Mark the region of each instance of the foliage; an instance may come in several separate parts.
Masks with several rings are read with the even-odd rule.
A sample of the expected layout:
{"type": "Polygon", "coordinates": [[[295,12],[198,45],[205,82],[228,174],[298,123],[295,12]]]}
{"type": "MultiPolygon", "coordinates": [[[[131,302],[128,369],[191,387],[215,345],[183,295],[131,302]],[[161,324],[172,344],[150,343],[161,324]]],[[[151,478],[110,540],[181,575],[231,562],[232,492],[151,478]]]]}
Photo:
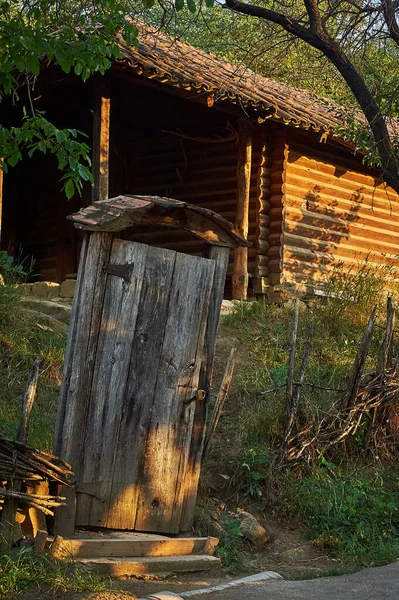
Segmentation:
{"type": "Polygon", "coordinates": [[[22,549],[0,557],[0,596],[4,598],[13,598],[17,595],[32,588],[44,588],[54,594],[62,592],[67,592],[71,593],[87,591],[98,591],[106,589],[107,582],[92,572],[87,572],[77,568],[71,561],[66,560],[58,561],[45,554],[37,555],[30,549],[22,549]]]}
{"type": "Polygon", "coordinates": [[[308,526],[311,538],[315,544],[339,555],[344,555],[363,564],[394,560],[399,556],[399,510],[398,506],[399,496],[398,487],[399,481],[397,474],[379,469],[370,473],[360,464],[348,469],[329,464],[327,468],[323,467],[316,469],[306,477],[298,478],[291,472],[285,479],[281,501],[285,511],[301,517],[308,526]]]}
{"type": "Polygon", "coordinates": [[[58,166],[63,172],[64,190],[69,199],[76,191],[80,192],[84,181],[92,182],[88,145],[78,139],[82,134],[74,129],[59,129],[47,120],[43,113],[35,113],[32,101],[32,93],[36,79],[42,66],[57,65],[65,73],[73,73],[87,80],[94,72],[103,74],[110,67],[112,58],[121,58],[118,35],[129,45],[137,45],[137,29],[127,17],[127,4],[118,0],[103,0],[99,2],[59,2],[55,0],[33,0],[22,3],[17,0],[8,0],[0,3],[0,100],[3,105],[8,98],[19,99],[23,102],[22,124],[2,125],[0,129],[0,155],[2,159],[1,169],[5,170],[20,161],[25,150],[30,157],[35,151],[56,155],[58,166]]]}
{"type": "Polygon", "coordinates": [[[260,483],[266,481],[266,470],[265,466],[269,460],[267,455],[258,453],[255,449],[251,448],[242,453],[243,454],[236,457],[237,466],[231,481],[232,485],[245,494],[251,497],[259,498],[263,495],[260,483]]]}
{"type": "Polygon", "coordinates": [[[34,268],[34,261],[32,257],[22,257],[22,250],[17,258],[15,258],[7,253],[9,252],[0,249],[0,273],[7,283],[18,281],[24,279],[33,274],[34,268]]]}
{"type": "Polygon", "coordinates": [[[93,177],[87,165],[91,165],[89,154],[90,150],[88,145],[79,141],[77,136],[87,137],[85,134],[74,129],[59,129],[47,120],[42,112],[36,112],[33,116],[29,117],[25,109],[22,124],[22,126],[8,129],[0,126],[0,146],[2,154],[2,170],[7,174],[9,166],[14,166],[22,159],[24,149],[31,158],[36,151],[55,155],[58,162],[58,169],[63,172],[62,181],[64,181],[63,189],[68,200],[77,192],[81,193],[83,182],[88,181],[93,184],[93,177]]]}
{"type": "Polygon", "coordinates": [[[233,572],[240,570],[243,566],[244,557],[243,552],[243,537],[240,528],[240,522],[226,514],[222,516],[221,523],[223,531],[220,537],[219,545],[215,549],[216,556],[220,558],[223,565],[233,572]]]}

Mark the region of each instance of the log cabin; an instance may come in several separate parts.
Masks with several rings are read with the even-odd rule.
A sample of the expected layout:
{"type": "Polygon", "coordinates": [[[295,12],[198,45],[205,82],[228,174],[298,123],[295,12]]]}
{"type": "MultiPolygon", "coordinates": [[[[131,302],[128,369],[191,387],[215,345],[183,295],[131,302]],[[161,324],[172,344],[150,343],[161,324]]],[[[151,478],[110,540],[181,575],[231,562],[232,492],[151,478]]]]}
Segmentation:
{"type": "MultiPolygon", "coordinates": [[[[43,69],[34,87],[34,105],[59,127],[72,127],[86,133],[92,149],[94,187],[87,186],[82,195],[67,202],[61,190],[60,175],[54,158],[36,155],[23,161],[3,177],[1,247],[15,253],[20,248],[35,259],[35,270],[42,280],[60,282],[76,275],[80,243],[79,233],[65,217],[94,201],[125,194],[142,194],[173,198],[211,209],[235,224],[236,231],[251,241],[251,248],[240,247],[231,252],[226,297],[240,298],[282,290],[300,290],[322,286],[329,272],[338,264],[344,273],[367,259],[376,268],[397,263],[399,232],[397,194],[379,178],[378,171],[364,166],[361,155],[333,133],[340,120],[340,109],[332,102],[259,75],[139,24],[139,48],[121,47],[122,55],[104,76],[94,76],[85,82],[52,66],[43,69]]],[[[131,239],[192,254],[201,253],[200,242],[179,231],[148,227],[131,228],[127,234],[131,239]]],[[[22,109],[18,102],[5,109],[3,123],[11,124],[20,121],[22,109]]]]}

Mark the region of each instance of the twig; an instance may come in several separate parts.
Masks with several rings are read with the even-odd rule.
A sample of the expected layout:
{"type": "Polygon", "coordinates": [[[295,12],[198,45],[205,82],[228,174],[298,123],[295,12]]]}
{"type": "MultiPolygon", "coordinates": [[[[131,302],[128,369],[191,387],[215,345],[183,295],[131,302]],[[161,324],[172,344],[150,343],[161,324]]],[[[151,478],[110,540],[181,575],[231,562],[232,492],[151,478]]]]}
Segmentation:
{"type": "Polygon", "coordinates": [[[235,366],[235,357],[236,349],[234,346],[231,350],[225,369],[220,389],[216,401],[210,424],[205,439],[202,460],[204,459],[214,434],[222,412],[229,390],[235,366]]]}

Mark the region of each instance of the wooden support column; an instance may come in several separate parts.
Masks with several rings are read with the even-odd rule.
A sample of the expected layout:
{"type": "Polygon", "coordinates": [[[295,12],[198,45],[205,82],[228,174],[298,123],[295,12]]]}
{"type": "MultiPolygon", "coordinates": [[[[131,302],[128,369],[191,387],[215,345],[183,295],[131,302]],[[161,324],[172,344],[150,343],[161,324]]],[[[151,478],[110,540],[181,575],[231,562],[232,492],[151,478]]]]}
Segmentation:
{"type": "Polygon", "coordinates": [[[94,103],[93,126],[93,149],[92,170],[94,181],[94,186],[92,190],[92,204],[96,201],[108,199],[109,191],[109,148],[110,126],[111,86],[111,80],[107,77],[103,77],[94,79],[94,103]]]}
{"type": "MultiPolygon", "coordinates": [[[[252,150],[252,122],[248,119],[242,117],[239,121],[238,144],[237,173],[237,199],[235,228],[237,232],[246,239],[248,238],[249,215],[250,184],[251,172],[252,150]]],[[[232,298],[242,300],[247,299],[248,281],[248,248],[242,246],[235,249],[233,274],[232,279],[232,298]]]]}

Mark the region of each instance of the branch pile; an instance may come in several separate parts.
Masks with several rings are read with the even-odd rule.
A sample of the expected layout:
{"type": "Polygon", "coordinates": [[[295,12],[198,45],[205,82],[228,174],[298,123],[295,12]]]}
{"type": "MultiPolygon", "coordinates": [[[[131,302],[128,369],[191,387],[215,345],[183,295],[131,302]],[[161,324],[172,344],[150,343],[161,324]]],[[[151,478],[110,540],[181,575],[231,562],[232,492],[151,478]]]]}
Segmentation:
{"type": "MultiPolygon", "coordinates": [[[[390,422],[390,418],[399,401],[399,360],[392,366],[392,358],[394,323],[394,312],[391,299],[388,297],[386,334],[380,348],[375,373],[363,373],[374,330],[376,310],[372,312],[363,335],[346,389],[340,398],[330,406],[323,416],[313,417],[299,430],[297,419],[301,386],[309,354],[309,343],[305,349],[299,382],[287,387],[286,421],[282,453],[282,462],[312,464],[320,456],[330,455],[344,445],[356,442],[356,448],[365,451],[371,450],[380,456],[391,456],[394,444],[390,422]]],[[[294,325],[294,333],[291,344],[290,363],[295,352],[298,311],[296,306],[294,325]]]]}
{"type": "MultiPolygon", "coordinates": [[[[59,458],[45,452],[31,448],[23,443],[0,436],[0,482],[13,482],[17,480],[23,482],[36,482],[46,480],[50,482],[56,482],[62,485],[68,485],[69,477],[73,474],[70,466],[59,458]]],[[[35,494],[23,493],[8,486],[9,490],[0,486],[0,496],[14,498],[22,503],[36,507],[46,514],[53,514],[50,507],[63,506],[65,498],[56,496],[40,496],[35,494]]]]}

